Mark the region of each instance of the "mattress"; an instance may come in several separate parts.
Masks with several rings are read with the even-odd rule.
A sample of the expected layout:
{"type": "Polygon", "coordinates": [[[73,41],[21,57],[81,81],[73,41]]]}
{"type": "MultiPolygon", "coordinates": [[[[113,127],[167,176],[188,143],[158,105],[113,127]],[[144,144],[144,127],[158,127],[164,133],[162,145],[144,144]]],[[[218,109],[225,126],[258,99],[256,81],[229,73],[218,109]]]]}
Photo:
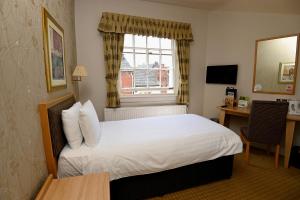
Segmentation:
{"type": "Polygon", "coordinates": [[[242,152],[242,143],[238,135],[229,129],[206,118],[192,114],[164,116],[116,121],[100,122],[101,132],[101,138],[98,144],[94,147],[87,147],[84,143],[79,149],[72,149],[66,144],[60,155],[58,163],[58,177],[63,177],[81,175],[91,173],[104,172],[109,172],[111,180],[119,179],[125,177],[153,173],[176,168],[200,162],[214,159],[223,156],[236,154],[242,152]]]}

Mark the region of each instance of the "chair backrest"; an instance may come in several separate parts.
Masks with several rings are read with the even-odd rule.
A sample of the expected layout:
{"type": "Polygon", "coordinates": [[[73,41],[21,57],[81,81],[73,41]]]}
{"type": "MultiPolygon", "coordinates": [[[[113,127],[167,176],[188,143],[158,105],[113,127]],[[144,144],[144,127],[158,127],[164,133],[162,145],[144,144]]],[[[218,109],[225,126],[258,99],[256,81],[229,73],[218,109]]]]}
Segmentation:
{"type": "Polygon", "coordinates": [[[253,101],[249,120],[249,124],[247,133],[247,137],[251,142],[255,142],[267,144],[279,144],[282,136],[285,131],[286,122],[286,118],[288,110],[288,102],[264,101],[253,101]]]}

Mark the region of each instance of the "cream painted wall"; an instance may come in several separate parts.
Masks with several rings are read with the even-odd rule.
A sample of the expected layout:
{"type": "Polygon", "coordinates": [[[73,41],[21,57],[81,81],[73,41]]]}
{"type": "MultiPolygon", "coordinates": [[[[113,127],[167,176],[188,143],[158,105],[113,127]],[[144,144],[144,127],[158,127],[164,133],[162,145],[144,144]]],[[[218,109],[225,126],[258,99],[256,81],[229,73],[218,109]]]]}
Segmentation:
{"type": "MultiPolygon", "coordinates": [[[[252,93],[252,81],[254,61],[255,45],[255,41],[259,39],[289,34],[298,33],[300,32],[300,15],[264,14],[254,13],[220,12],[210,12],[208,16],[207,46],[206,53],[206,65],[231,64],[239,64],[238,78],[236,87],[238,90],[238,95],[249,96],[253,99],[274,100],[277,98],[288,98],[300,100],[300,81],[297,82],[296,91],[296,95],[292,96],[288,95],[284,96],[252,93]]],[[[203,95],[204,95],[203,115],[210,117],[218,117],[218,110],[216,107],[223,104],[224,93],[227,85],[218,85],[206,84],[203,95]]],[[[235,119],[232,128],[238,132],[238,127],[243,124],[247,124],[246,120],[239,119],[235,119]]],[[[296,136],[297,144],[300,144],[300,134],[299,125],[297,125],[297,132],[296,136]]],[[[300,78],[300,70],[298,70],[298,81],[300,78]]]]}
{"type": "Polygon", "coordinates": [[[0,87],[0,155],[1,159],[0,164],[0,199],[7,200],[32,199],[47,176],[47,172],[42,139],[38,109],[38,103],[42,100],[51,99],[75,90],[71,80],[71,72],[73,67],[76,63],[76,55],[74,13],[74,0],[0,0],[0,78],[1,82],[0,87]],[[47,93],[45,77],[42,31],[42,23],[41,6],[45,6],[52,15],[64,29],[65,39],[65,46],[67,74],[67,88],[53,93],[47,93]]]}
{"type": "Polygon", "coordinates": [[[102,0],[75,0],[75,7],[76,38],[77,50],[77,61],[81,64],[86,65],[89,76],[82,81],[79,86],[80,98],[83,101],[91,99],[95,106],[100,120],[103,119],[103,110],[105,106],[106,95],[105,80],[105,74],[103,50],[102,36],[97,30],[102,11],[106,11],[161,19],[172,20],[191,23],[194,37],[194,42],[191,43],[190,70],[190,91],[191,95],[190,99],[190,112],[200,114],[202,113],[203,98],[203,92],[205,80],[205,60],[207,20],[207,12],[194,9],[166,5],[134,0],[112,0],[108,1],[102,0]]]}

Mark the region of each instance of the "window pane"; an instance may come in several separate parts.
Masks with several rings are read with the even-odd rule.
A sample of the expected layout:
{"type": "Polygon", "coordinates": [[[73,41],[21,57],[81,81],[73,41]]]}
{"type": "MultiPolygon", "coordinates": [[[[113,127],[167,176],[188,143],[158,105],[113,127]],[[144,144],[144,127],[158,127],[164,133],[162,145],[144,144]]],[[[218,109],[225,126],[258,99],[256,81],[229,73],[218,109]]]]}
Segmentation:
{"type": "Polygon", "coordinates": [[[159,90],[155,90],[151,91],[151,94],[174,94],[174,90],[173,89],[163,88],[159,90]]]}
{"type": "Polygon", "coordinates": [[[159,94],[174,94],[174,89],[161,89],[161,93],[159,94]]]}
{"type": "Polygon", "coordinates": [[[129,34],[125,34],[124,41],[124,47],[133,47],[133,35],[129,34]]]}
{"type": "Polygon", "coordinates": [[[171,41],[170,39],[166,39],[162,38],[161,41],[161,49],[171,49],[172,48],[171,41]]]}
{"type": "Polygon", "coordinates": [[[149,68],[159,68],[159,55],[149,55],[149,68]]]}
{"type": "Polygon", "coordinates": [[[159,48],[159,38],[155,37],[148,37],[148,48],[159,48]]]}
{"type": "Polygon", "coordinates": [[[170,68],[172,67],[172,56],[170,55],[162,55],[162,60],[161,64],[162,68],[167,68],[165,67],[170,68]]]}
{"type": "Polygon", "coordinates": [[[149,54],[160,54],[159,50],[155,50],[149,49],[148,53],[149,51],[149,54]]]}
{"type": "Polygon", "coordinates": [[[122,89],[127,88],[132,88],[133,84],[133,71],[121,71],[121,87],[122,89]]]}
{"type": "Polygon", "coordinates": [[[123,51],[123,53],[133,53],[133,49],[131,48],[124,48],[123,51]]]}
{"type": "Polygon", "coordinates": [[[159,87],[160,85],[160,70],[149,70],[148,77],[148,83],[149,87],[159,87]]]}
{"type": "Polygon", "coordinates": [[[147,68],[147,65],[146,54],[136,54],[135,57],[136,67],[139,68],[147,68]]]}
{"type": "Polygon", "coordinates": [[[138,89],[134,90],[133,94],[142,95],[151,95],[155,94],[153,95],[158,94],[174,94],[174,89],[164,88],[160,88],[162,89],[151,89],[153,90],[149,89],[151,90],[147,89],[138,89]]]}
{"type": "Polygon", "coordinates": [[[159,94],[160,94],[160,90],[148,90],[144,89],[146,90],[140,89],[139,90],[135,90],[134,94],[143,95],[159,94]]]}
{"type": "Polygon", "coordinates": [[[170,86],[169,81],[170,81],[169,78],[169,70],[161,70],[161,87],[169,87],[170,86]]]}
{"type": "Polygon", "coordinates": [[[168,87],[170,88],[174,88],[174,81],[175,77],[174,74],[174,69],[169,69],[168,72],[168,80],[169,78],[168,83],[168,87]]]}
{"type": "Polygon", "coordinates": [[[135,38],[135,47],[141,47],[146,48],[146,36],[134,36],[135,38]]]}
{"type": "Polygon", "coordinates": [[[170,50],[162,50],[162,54],[165,54],[172,55],[172,51],[170,50]]]}
{"type": "Polygon", "coordinates": [[[150,91],[151,93],[149,94],[161,94],[161,90],[152,90],[150,91]]]}
{"type": "Polygon", "coordinates": [[[146,49],[136,49],[135,52],[138,53],[142,53],[146,54],[146,49]]]}
{"type": "Polygon", "coordinates": [[[167,94],[174,94],[174,89],[173,88],[168,90],[167,89],[167,94]]]}
{"type": "Polygon", "coordinates": [[[147,69],[136,69],[134,74],[135,86],[138,87],[147,87],[147,69]]]}
{"type": "Polygon", "coordinates": [[[172,40],[154,37],[141,36],[129,34],[125,34],[123,54],[120,73],[120,94],[125,96],[140,95],[170,94],[174,94],[174,62],[173,64],[174,54],[172,40]]]}
{"type": "Polygon", "coordinates": [[[123,53],[123,55],[121,63],[121,69],[129,68],[133,68],[134,63],[133,60],[133,54],[131,53],[123,53]]]}
{"type": "Polygon", "coordinates": [[[125,96],[131,96],[133,93],[132,89],[121,89],[121,94],[125,96]]]}
{"type": "Polygon", "coordinates": [[[139,95],[143,95],[152,94],[151,91],[147,90],[139,89],[137,90],[136,91],[135,89],[134,94],[139,95]]]}

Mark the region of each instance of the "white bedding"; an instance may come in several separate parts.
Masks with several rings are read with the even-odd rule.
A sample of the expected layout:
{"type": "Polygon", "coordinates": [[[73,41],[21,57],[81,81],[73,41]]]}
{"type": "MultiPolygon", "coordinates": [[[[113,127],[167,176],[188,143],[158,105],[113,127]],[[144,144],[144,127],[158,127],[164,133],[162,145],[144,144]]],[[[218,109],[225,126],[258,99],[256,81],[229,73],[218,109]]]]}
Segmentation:
{"type": "Polygon", "coordinates": [[[58,177],[72,176],[105,171],[110,173],[111,180],[118,179],[124,177],[153,173],[213,159],[223,156],[236,154],[242,152],[242,143],[238,135],[229,129],[198,115],[188,114],[183,115],[178,115],[154,117],[117,121],[100,122],[101,132],[101,138],[99,143],[94,147],[88,147],[84,144],[78,149],[71,149],[67,144],[61,152],[58,164],[58,177]]]}

